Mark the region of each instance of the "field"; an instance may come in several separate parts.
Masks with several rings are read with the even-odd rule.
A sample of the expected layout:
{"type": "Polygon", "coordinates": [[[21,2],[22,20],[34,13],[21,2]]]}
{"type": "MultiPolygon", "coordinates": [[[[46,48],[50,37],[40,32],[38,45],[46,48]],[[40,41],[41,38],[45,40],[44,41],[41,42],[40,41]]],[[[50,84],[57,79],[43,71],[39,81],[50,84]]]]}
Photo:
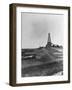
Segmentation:
{"type": "Polygon", "coordinates": [[[48,47],[50,48],[41,47],[43,48],[29,49],[22,49],[22,57],[21,68],[22,74],[21,72],[22,77],[30,77],[33,76],[31,77],[36,76],[44,76],[59,75],[63,75],[63,48],[53,47],[48,47]]]}

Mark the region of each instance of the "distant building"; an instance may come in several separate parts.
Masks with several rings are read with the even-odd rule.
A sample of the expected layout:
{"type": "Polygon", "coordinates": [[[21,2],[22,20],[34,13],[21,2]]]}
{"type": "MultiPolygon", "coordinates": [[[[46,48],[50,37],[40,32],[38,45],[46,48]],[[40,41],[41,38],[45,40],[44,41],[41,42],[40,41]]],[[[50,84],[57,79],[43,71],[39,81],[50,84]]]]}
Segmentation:
{"type": "Polygon", "coordinates": [[[48,34],[48,39],[46,47],[50,47],[52,43],[51,42],[51,37],[49,32],[48,34]]]}

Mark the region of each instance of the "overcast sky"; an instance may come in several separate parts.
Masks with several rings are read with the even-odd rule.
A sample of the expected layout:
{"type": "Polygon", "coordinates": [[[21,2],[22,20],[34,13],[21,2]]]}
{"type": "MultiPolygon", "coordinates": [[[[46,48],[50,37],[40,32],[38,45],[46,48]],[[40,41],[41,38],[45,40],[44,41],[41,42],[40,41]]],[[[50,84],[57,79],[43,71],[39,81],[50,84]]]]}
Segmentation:
{"type": "Polygon", "coordinates": [[[64,28],[64,15],[52,14],[39,14],[35,13],[37,14],[33,13],[21,13],[21,24],[22,38],[21,36],[22,44],[21,42],[22,48],[37,48],[41,46],[45,46],[47,44],[48,34],[49,32],[51,35],[51,39],[52,43],[60,45],[63,45],[63,34],[64,30],[63,32],[64,28]]]}

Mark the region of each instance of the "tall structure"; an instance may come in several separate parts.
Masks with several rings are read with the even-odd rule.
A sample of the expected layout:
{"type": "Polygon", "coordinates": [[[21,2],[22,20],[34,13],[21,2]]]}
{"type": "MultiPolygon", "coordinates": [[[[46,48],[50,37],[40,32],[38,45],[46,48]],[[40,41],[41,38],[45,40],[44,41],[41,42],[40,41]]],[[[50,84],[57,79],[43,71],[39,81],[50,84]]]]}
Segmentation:
{"type": "Polygon", "coordinates": [[[51,45],[51,37],[49,32],[48,35],[48,39],[46,47],[50,47],[51,45]]]}

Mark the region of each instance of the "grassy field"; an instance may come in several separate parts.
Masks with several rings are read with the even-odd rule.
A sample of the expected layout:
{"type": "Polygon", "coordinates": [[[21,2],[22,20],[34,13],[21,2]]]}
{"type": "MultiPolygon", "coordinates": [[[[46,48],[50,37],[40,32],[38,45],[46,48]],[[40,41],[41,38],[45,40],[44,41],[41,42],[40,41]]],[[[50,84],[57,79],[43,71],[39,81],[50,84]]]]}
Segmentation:
{"type": "Polygon", "coordinates": [[[22,71],[23,75],[22,73],[22,77],[27,76],[27,77],[30,76],[49,76],[61,71],[63,71],[63,65],[62,61],[58,61],[60,62],[47,63],[47,64],[32,66],[27,68],[23,68],[22,71]]]}
{"type": "MultiPolygon", "coordinates": [[[[21,66],[22,70],[21,68],[22,72],[22,75],[21,73],[22,77],[40,76],[48,76],[55,75],[60,72],[63,72],[63,49],[61,48],[54,48],[52,47],[47,49],[45,48],[32,50],[30,51],[28,50],[24,51],[24,54],[22,60],[22,66],[21,64],[22,68],[21,66]],[[27,58],[25,60],[24,56],[26,55],[26,57],[28,57],[28,55],[31,55],[32,57],[33,54],[37,56],[33,58],[28,59],[30,58],[27,58]]],[[[63,75],[63,73],[59,73],[61,74],[58,74],[57,75],[63,75]]]]}

